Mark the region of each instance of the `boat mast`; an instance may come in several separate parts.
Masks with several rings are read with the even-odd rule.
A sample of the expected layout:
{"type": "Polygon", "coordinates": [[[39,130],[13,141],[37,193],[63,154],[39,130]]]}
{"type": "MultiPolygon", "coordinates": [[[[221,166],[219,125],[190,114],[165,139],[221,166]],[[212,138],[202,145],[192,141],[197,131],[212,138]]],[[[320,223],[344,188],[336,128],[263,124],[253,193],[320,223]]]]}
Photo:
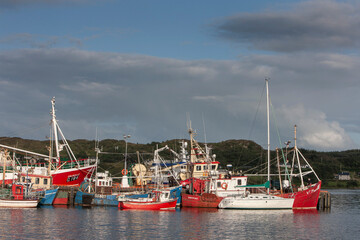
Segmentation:
{"type": "MultiPolygon", "coordinates": [[[[268,78],[265,78],[266,85],[267,97],[267,144],[268,150],[267,154],[268,160],[268,176],[267,180],[270,181],[270,120],[269,107],[270,109],[269,93],[268,78]]],[[[270,190],[268,187],[268,192],[269,194],[270,190]]]]}
{"type": "Polygon", "coordinates": [[[57,127],[55,111],[55,98],[54,96],[51,100],[52,106],[52,112],[51,110],[52,118],[52,126],[54,135],[55,145],[57,161],[58,164],[60,161],[59,145],[57,131],[57,127]]]}
{"type": "Polygon", "coordinates": [[[304,188],[304,184],[302,171],[301,166],[299,155],[298,153],[299,151],[297,147],[297,127],[295,124],[294,129],[294,145],[295,143],[294,149],[295,151],[298,164],[298,166],[301,182],[301,188],[304,188]]]}

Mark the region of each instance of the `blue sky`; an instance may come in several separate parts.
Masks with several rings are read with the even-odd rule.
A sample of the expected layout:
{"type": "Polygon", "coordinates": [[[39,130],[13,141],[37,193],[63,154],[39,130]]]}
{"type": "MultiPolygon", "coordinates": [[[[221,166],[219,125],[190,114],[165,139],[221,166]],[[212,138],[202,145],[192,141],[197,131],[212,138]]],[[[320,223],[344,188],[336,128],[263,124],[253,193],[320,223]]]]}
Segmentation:
{"type": "MultiPolygon", "coordinates": [[[[253,12],[259,9],[281,7],[288,5],[290,1],[251,1],[247,2],[241,1],[171,1],[159,0],[151,1],[147,0],[141,1],[118,1],[114,0],[96,1],[67,1],[50,4],[45,1],[30,1],[35,3],[31,4],[26,1],[19,1],[20,3],[11,5],[3,9],[0,16],[3,23],[0,35],[4,38],[10,35],[23,34],[28,34],[39,44],[52,44],[57,47],[78,47],[89,50],[98,51],[143,54],[153,56],[183,59],[235,59],[239,54],[248,54],[247,48],[235,52],[231,43],[225,43],[211,32],[211,25],[227,16],[242,12],[253,12]],[[58,39],[54,45],[54,38],[58,39]]],[[[18,41],[11,44],[0,46],[4,49],[23,47],[25,42],[18,41]]]]}
{"type": "MultiPolygon", "coordinates": [[[[356,110],[359,100],[360,83],[358,79],[360,72],[360,61],[358,50],[360,43],[360,5],[355,1],[316,0],[310,1],[176,1],[58,0],[2,0],[0,4],[0,93],[1,111],[0,136],[13,136],[42,139],[48,134],[49,111],[51,97],[55,96],[57,100],[58,118],[65,134],[70,139],[86,138],[93,139],[97,127],[101,138],[121,139],[122,134],[132,134],[131,141],[141,143],[188,137],[186,131],[186,113],[190,114],[194,128],[198,129],[200,142],[204,140],[202,115],[205,119],[208,142],[216,142],[229,139],[251,139],[264,146],[266,142],[265,108],[264,99],[259,103],[265,77],[270,77],[270,91],[274,111],[282,142],[292,139],[293,125],[299,125],[299,143],[301,147],[320,150],[335,150],[359,148],[360,140],[359,114],[356,110]],[[45,127],[40,131],[18,129],[37,129],[42,123],[45,127]]],[[[272,121],[273,148],[278,145],[274,117],[272,121]]]]}

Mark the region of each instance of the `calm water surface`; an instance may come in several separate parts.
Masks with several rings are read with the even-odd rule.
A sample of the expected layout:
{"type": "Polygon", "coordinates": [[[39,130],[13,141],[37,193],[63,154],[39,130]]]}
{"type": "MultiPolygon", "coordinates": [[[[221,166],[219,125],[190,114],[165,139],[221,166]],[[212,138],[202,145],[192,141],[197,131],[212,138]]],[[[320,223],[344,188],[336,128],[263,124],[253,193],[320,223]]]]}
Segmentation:
{"type": "Polygon", "coordinates": [[[360,190],[330,190],[332,198],[332,206],[331,211],[323,212],[312,211],[294,212],[290,210],[245,211],[240,210],[196,209],[184,209],[172,211],[136,211],[130,210],[122,211],[115,208],[104,208],[100,207],[90,208],[63,208],[45,207],[34,209],[0,209],[0,239],[104,239],[275,239],[360,239],[360,190]]]}

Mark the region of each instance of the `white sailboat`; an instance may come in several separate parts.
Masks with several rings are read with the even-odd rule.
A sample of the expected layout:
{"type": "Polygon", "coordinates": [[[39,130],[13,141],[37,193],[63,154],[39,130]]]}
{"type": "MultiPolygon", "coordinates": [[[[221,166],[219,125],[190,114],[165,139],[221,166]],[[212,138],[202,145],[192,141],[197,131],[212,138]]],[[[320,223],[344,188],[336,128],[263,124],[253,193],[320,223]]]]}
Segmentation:
{"type": "MultiPolygon", "coordinates": [[[[269,190],[269,186],[265,186],[267,187],[267,193],[254,193],[246,192],[243,194],[224,198],[220,203],[218,207],[225,209],[292,209],[294,201],[294,198],[286,198],[279,196],[270,195],[269,190]]],[[[267,151],[268,165],[267,170],[268,168],[267,177],[268,183],[270,183],[270,123],[269,104],[270,106],[269,96],[268,79],[265,79],[266,83],[267,97],[267,133],[268,147],[267,151]]]]}

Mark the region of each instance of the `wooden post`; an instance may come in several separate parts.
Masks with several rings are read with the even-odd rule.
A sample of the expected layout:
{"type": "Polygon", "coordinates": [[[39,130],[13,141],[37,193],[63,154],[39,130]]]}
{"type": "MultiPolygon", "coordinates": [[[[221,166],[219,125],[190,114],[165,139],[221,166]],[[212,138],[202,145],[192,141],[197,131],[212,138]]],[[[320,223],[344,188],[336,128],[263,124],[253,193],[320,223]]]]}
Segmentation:
{"type": "Polygon", "coordinates": [[[72,186],[70,190],[69,204],[70,206],[74,206],[74,189],[72,186]]]}

